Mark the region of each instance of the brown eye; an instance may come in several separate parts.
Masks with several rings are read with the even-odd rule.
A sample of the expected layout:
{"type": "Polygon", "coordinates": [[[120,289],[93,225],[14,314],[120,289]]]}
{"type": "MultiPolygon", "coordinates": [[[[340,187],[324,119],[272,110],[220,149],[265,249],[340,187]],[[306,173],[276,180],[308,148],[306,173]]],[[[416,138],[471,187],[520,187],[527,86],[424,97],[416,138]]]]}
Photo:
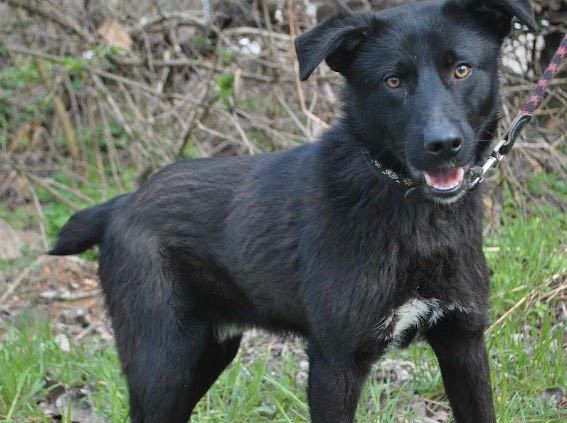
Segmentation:
{"type": "Polygon", "coordinates": [[[454,75],[457,79],[464,79],[468,77],[471,73],[472,72],[472,68],[470,65],[466,64],[460,64],[455,68],[454,75]]]}
{"type": "Polygon", "coordinates": [[[387,86],[392,89],[396,89],[400,88],[401,84],[401,80],[397,77],[393,76],[387,78],[386,81],[387,86]]]}

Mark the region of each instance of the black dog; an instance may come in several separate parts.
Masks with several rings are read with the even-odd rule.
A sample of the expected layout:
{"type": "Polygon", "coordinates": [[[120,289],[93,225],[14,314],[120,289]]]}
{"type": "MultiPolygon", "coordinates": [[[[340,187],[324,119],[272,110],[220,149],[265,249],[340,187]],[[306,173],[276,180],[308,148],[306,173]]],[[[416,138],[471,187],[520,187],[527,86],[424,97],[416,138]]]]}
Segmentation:
{"type": "Polygon", "coordinates": [[[346,78],[344,115],[321,141],[285,152],[248,157],[194,160],[166,167],[135,192],[78,213],[65,225],[51,254],[74,254],[100,243],[100,277],[128,384],[132,422],[186,422],[196,404],[237,353],[242,332],[251,327],[301,335],[307,339],[310,363],[308,396],[313,423],[352,422],[361,388],[372,365],[388,347],[404,347],[420,334],[431,344],[438,358],[448,396],[458,422],[495,422],[484,337],[489,277],[482,249],[482,204],[480,192],[468,189],[470,167],[479,163],[496,129],[499,106],[498,64],[502,41],[511,28],[513,15],[533,30],[536,26],[528,0],[444,0],[421,2],[375,14],[353,14],[330,19],[296,40],[301,78],[306,80],[323,59],[346,78]]]}

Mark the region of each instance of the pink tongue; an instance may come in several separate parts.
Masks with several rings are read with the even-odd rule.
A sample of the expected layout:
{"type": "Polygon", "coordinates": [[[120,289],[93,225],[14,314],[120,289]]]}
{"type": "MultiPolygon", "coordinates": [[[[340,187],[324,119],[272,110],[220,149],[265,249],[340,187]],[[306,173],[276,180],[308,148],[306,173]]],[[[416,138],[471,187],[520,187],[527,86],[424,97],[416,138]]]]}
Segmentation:
{"type": "Polygon", "coordinates": [[[442,169],[434,171],[427,172],[432,181],[435,185],[442,186],[451,186],[459,182],[459,172],[458,168],[451,168],[449,169],[442,169]]]}

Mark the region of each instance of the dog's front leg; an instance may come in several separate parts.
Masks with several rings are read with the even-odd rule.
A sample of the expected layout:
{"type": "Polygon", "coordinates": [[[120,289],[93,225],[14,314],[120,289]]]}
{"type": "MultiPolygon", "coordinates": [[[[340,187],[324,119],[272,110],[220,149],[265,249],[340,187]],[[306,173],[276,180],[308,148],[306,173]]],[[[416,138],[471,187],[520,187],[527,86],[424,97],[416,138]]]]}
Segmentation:
{"type": "Polygon", "coordinates": [[[308,395],[312,423],[353,423],[355,412],[363,383],[370,369],[371,363],[358,363],[353,360],[341,360],[337,362],[331,362],[317,349],[312,348],[308,351],[310,361],[308,395]]]}
{"type": "Polygon", "coordinates": [[[456,325],[450,324],[433,329],[427,336],[429,342],[438,358],[446,391],[457,423],[492,423],[496,422],[493,404],[488,357],[483,333],[481,329],[472,332],[456,325]]]}

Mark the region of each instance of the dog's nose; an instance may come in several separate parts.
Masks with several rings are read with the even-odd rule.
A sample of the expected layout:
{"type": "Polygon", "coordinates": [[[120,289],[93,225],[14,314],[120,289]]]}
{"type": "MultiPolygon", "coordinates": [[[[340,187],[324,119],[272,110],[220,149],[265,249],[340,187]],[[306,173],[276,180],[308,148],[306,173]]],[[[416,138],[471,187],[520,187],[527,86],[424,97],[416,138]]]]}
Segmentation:
{"type": "Polygon", "coordinates": [[[424,142],[426,151],[433,156],[445,159],[449,159],[455,157],[461,151],[463,142],[457,130],[445,130],[441,132],[434,131],[426,135],[424,142]]]}

